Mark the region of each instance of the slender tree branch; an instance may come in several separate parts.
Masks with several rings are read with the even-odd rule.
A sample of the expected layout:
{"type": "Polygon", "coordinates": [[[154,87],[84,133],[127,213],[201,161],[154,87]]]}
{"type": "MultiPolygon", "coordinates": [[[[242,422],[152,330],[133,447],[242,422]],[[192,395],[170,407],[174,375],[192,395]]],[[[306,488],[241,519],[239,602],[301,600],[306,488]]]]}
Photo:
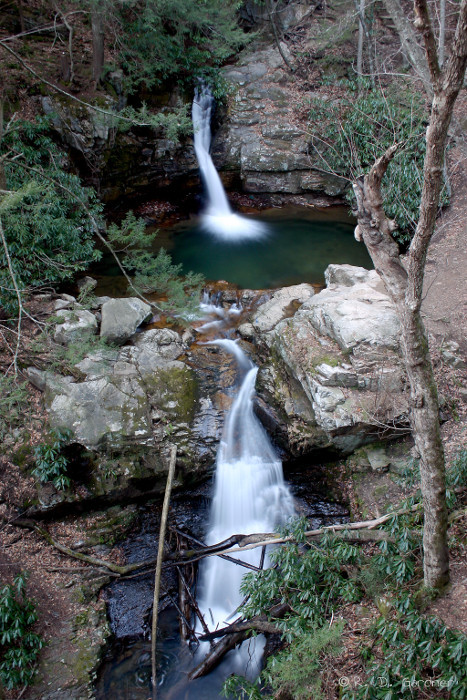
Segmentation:
{"type": "Polygon", "coordinates": [[[153,605],[152,629],[151,638],[152,696],[153,700],[156,700],[157,694],[156,650],[158,611],[162,566],[164,551],[165,534],[172,486],[175,471],[177,450],[176,446],[173,446],[170,457],[170,461],[164,497],[159,535],[157,560],[155,574],[153,605]]]}
{"type": "Polygon", "coordinates": [[[441,73],[439,64],[438,51],[426,0],[414,0],[414,7],[416,15],[415,26],[422,34],[425,47],[425,51],[431,78],[433,88],[436,93],[439,86],[440,77],[441,73]]]}
{"type": "Polygon", "coordinates": [[[21,340],[21,328],[23,312],[23,306],[21,293],[18,286],[15,273],[12,264],[6,239],[4,233],[1,217],[0,218],[0,235],[4,250],[10,276],[11,277],[17,299],[19,312],[17,323],[17,334],[16,343],[13,360],[14,373],[16,377],[18,371],[17,362],[21,340]]]}

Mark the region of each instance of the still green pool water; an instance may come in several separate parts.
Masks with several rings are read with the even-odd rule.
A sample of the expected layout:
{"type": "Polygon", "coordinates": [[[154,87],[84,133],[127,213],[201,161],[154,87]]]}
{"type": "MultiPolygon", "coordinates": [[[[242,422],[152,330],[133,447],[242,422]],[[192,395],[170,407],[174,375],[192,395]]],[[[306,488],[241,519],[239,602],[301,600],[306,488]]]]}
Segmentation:
{"type": "Polygon", "coordinates": [[[254,218],[263,221],[267,226],[268,234],[259,240],[234,243],[219,240],[201,228],[197,221],[184,222],[174,227],[168,236],[165,232],[158,239],[170,253],[174,263],[181,263],[184,271],[201,272],[209,281],[224,280],[244,288],[272,288],[304,282],[324,284],[324,271],[329,263],[347,263],[371,269],[372,264],[364,245],[355,241],[353,234],[355,225],[342,210],[321,212],[305,207],[286,207],[278,210],[269,210],[261,215],[256,214],[254,218]]]}

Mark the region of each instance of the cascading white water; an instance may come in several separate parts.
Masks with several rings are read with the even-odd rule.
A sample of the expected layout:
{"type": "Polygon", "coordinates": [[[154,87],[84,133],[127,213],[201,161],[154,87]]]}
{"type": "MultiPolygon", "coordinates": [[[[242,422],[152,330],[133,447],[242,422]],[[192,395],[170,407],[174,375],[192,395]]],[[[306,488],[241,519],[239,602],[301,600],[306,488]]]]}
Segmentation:
{"type": "MultiPolygon", "coordinates": [[[[234,534],[250,534],[256,532],[269,532],[292,516],[294,512],[293,498],[283,480],[282,465],[275,452],[265,431],[253,410],[253,399],[257,369],[234,340],[221,339],[210,343],[217,344],[235,357],[242,380],[240,388],[228,414],[216,462],[215,486],[210,521],[210,527],[206,539],[208,544],[219,542],[234,534]]],[[[210,627],[221,626],[235,611],[241,602],[240,585],[246,569],[217,557],[210,557],[205,562],[201,573],[200,596],[200,606],[210,627]]],[[[241,554],[239,558],[258,567],[261,555],[259,550],[251,550],[241,554]]],[[[238,671],[245,672],[244,666],[253,652],[250,647],[247,658],[237,657],[238,671]]],[[[254,662],[250,672],[254,675],[258,670],[254,662]]],[[[256,647],[256,653],[261,652],[261,645],[256,647]]]]}
{"type": "Polygon", "coordinates": [[[192,118],[194,130],[194,146],[200,169],[207,190],[208,204],[206,210],[202,215],[202,225],[204,229],[221,239],[233,242],[260,238],[267,233],[267,228],[263,223],[235,214],[231,209],[224,189],[221,180],[210,155],[211,129],[210,125],[213,100],[212,94],[207,86],[203,85],[196,90],[192,108],[192,118]]]}

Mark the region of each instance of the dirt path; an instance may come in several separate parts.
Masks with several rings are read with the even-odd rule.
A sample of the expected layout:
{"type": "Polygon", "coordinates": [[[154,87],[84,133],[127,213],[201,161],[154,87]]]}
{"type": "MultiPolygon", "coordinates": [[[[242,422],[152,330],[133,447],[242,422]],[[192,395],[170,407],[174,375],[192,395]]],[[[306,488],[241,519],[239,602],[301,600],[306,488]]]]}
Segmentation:
{"type": "Polygon", "coordinates": [[[448,158],[452,191],[451,204],[442,214],[438,222],[436,232],[431,244],[427,258],[424,299],[422,308],[427,329],[436,339],[437,343],[441,343],[445,340],[453,340],[459,344],[463,353],[467,356],[467,186],[467,97],[464,93],[458,100],[456,107],[455,120],[456,145],[450,150],[448,158]]]}

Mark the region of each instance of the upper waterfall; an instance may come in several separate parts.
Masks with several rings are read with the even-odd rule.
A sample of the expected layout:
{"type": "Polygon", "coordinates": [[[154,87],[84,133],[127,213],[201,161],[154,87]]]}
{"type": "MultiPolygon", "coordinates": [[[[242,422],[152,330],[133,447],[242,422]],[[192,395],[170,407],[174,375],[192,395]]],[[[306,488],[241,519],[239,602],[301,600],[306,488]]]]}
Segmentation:
{"type": "Polygon", "coordinates": [[[232,211],[220,178],[210,155],[211,129],[210,125],[213,99],[210,89],[206,85],[202,85],[196,89],[192,109],[192,116],[194,132],[194,146],[200,169],[207,191],[208,203],[206,210],[202,215],[202,227],[219,238],[233,242],[259,238],[267,234],[267,227],[262,223],[236,214],[232,211]]]}

